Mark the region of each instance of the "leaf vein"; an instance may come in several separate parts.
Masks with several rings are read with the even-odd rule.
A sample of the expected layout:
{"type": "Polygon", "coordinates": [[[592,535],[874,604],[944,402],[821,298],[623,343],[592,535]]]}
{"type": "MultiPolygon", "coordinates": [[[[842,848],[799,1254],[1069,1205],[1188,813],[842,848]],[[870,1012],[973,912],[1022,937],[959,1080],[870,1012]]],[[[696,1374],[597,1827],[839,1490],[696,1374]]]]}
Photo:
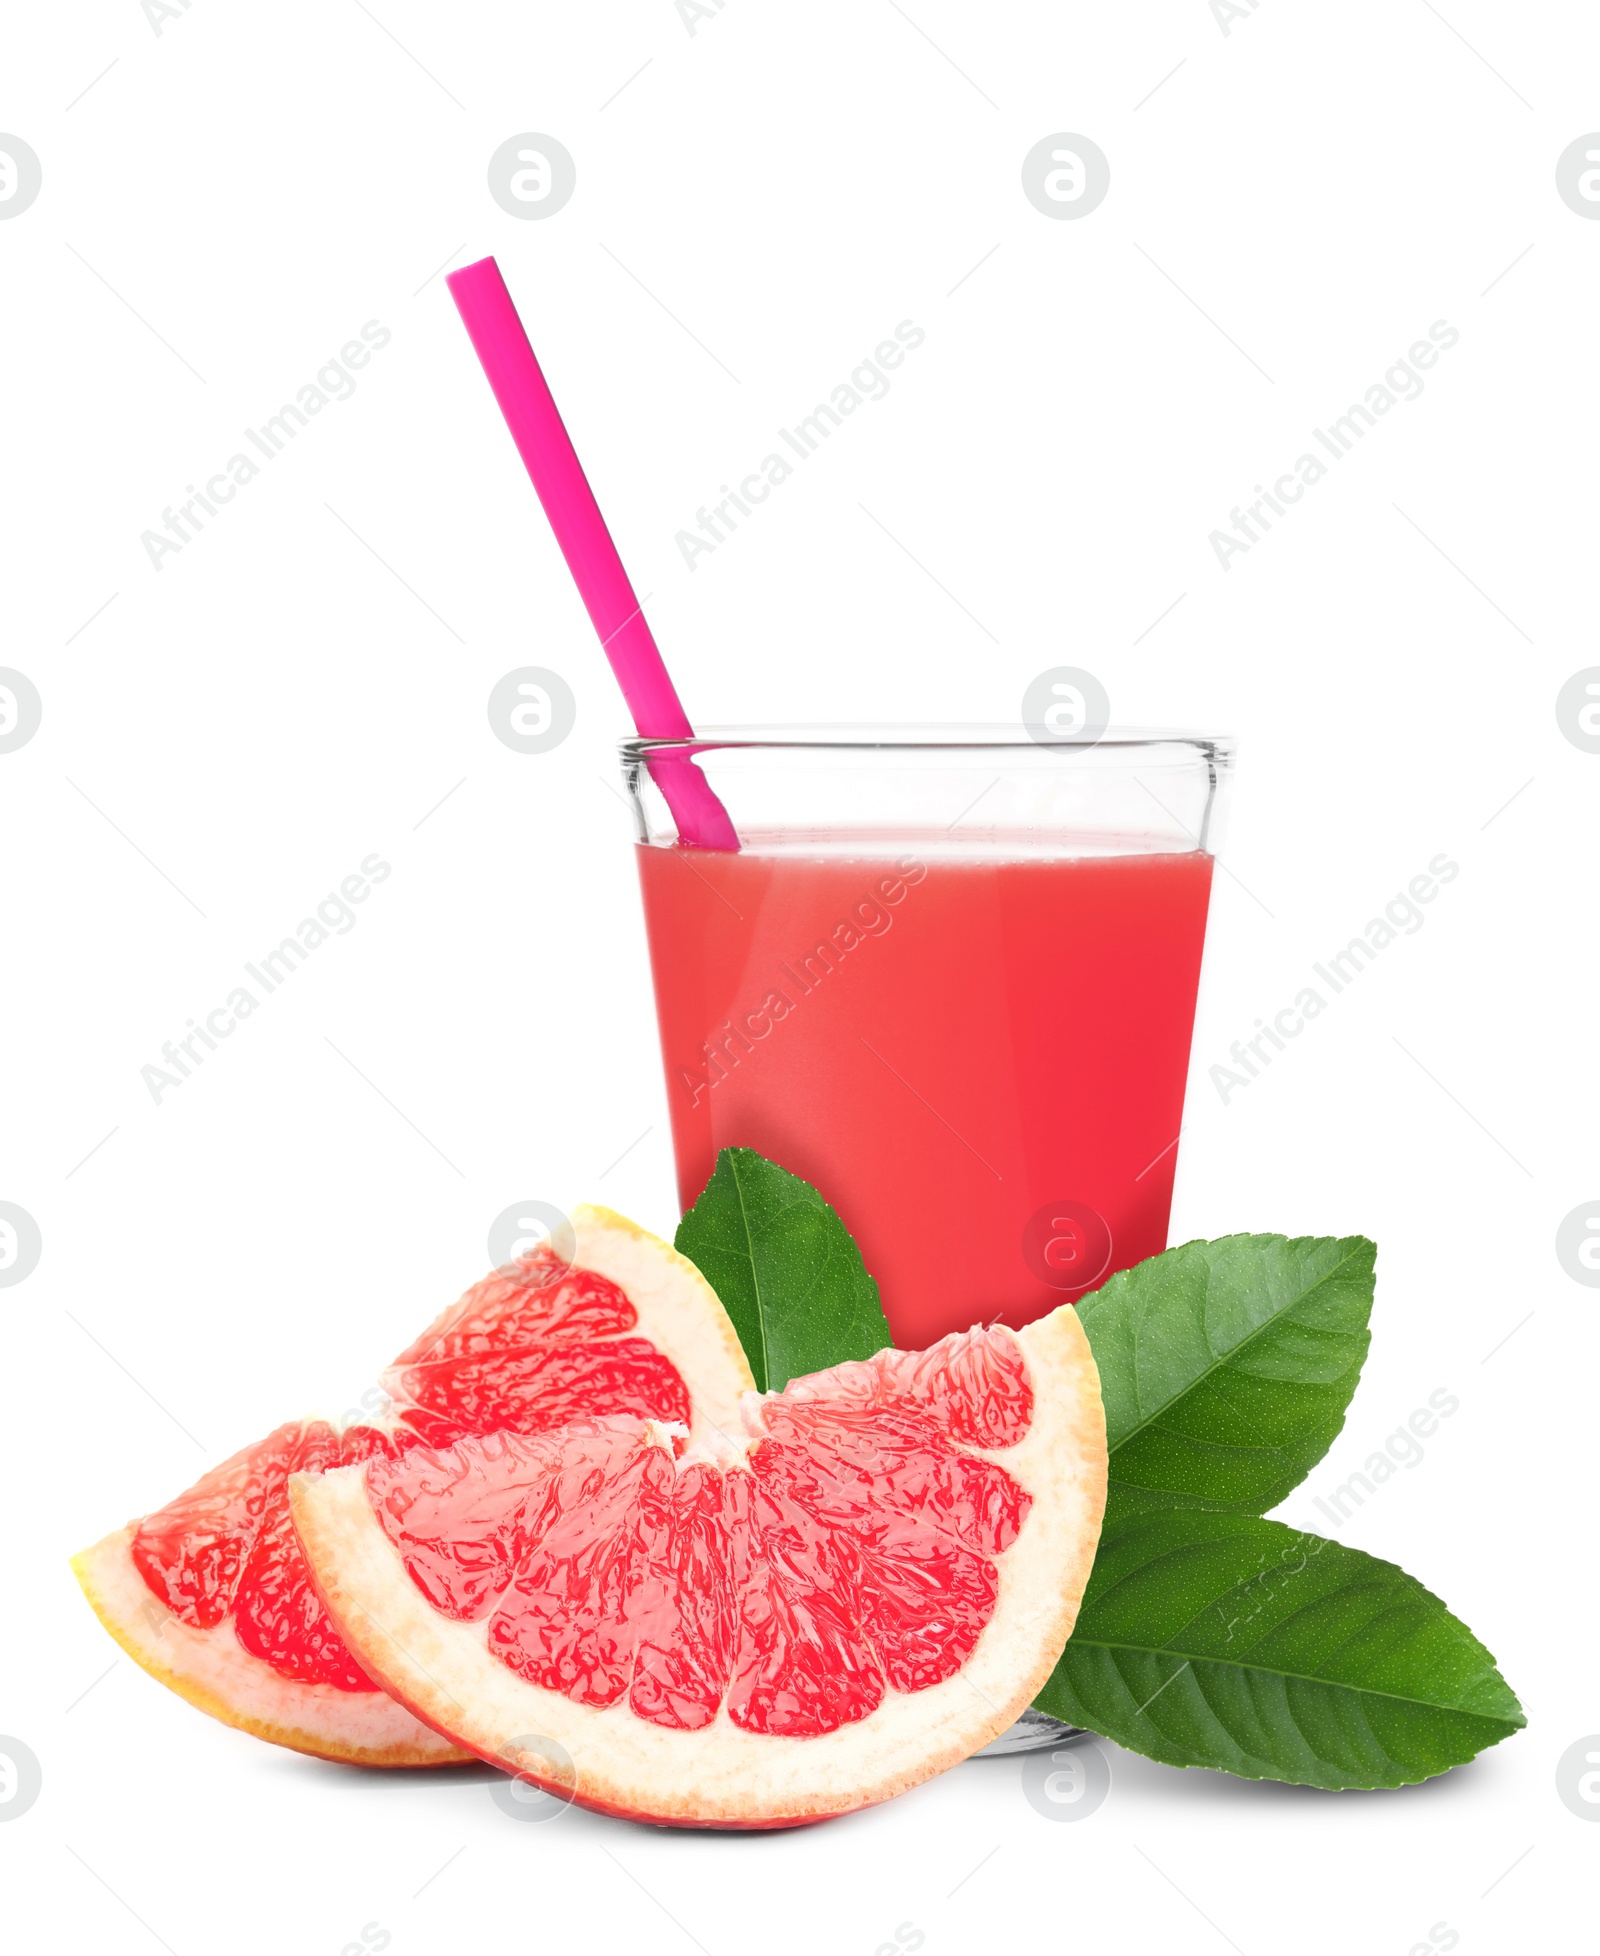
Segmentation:
{"type": "Polygon", "coordinates": [[[1097,1649],[1113,1654],[1118,1652],[1186,1658],[1193,1667],[1211,1666],[1269,1678],[1286,1679],[1359,1698],[1366,1697],[1379,1698],[1432,1711],[1447,1711],[1457,1715],[1513,1730],[1520,1729],[1504,1715],[1471,1710],[1434,1699],[1417,1698],[1401,1693],[1382,1690],[1376,1687],[1236,1661],[1201,1652],[1188,1652],[1168,1644],[1158,1646],[1131,1644],[1109,1639],[1084,1638],[1075,1632],[1067,1650],[1075,1646],[1097,1649]]]}

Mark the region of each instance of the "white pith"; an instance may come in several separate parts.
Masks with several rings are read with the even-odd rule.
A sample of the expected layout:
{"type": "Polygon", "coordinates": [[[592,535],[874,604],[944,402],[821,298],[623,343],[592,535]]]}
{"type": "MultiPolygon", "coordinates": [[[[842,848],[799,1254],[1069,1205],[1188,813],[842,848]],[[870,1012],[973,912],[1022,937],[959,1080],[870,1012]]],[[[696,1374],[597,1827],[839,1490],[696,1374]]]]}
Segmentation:
{"type": "MultiPolygon", "coordinates": [[[[74,1573],[106,1629],[135,1661],[166,1687],[223,1722],[303,1753],[367,1765],[434,1765],[471,1757],[418,1719],[383,1690],[361,1693],[287,1679],[240,1643],[230,1619],[210,1630],[196,1629],[171,1611],[148,1587],[131,1556],[136,1520],[72,1558],[74,1573]]],[[[648,1338],[674,1365],[690,1391],[693,1438],[712,1446],[723,1429],[737,1431],[739,1398],[754,1385],[747,1361],[720,1302],[696,1268],[664,1242],[608,1209],[582,1205],[571,1215],[576,1237],[574,1265],[609,1278],[627,1294],[637,1313],[637,1325],[621,1336],[648,1338]]],[[[397,1410],[356,1422],[393,1431],[406,1402],[401,1398],[397,1410]]]]}
{"type": "Polygon", "coordinates": [[[529,1778],[541,1780],[535,1738],[552,1740],[572,1761],[550,1752],[549,1789],[579,1802],[611,1812],[671,1823],[749,1828],[817,1818],[886,1799],[969,1755],[1014,1721],[1043,1684],[1071,1630],[1098,1539],[1106,1476],[1104,1421],[1094,1363],[1074,1311],[1067,1306],[1017,1335],[1034,1393],[1035,1420],[1018,1445],[981,1453],[1005,1467],[1034,1498],[1016,1542],[998,1561],[999,1594],[990,1619],[962,1671],[939,1684],[910,1695],[890,1690],[873,1714],[831,1733],[803,1740],[751,1733],[733,1724],[725,1708],[700,1732],[673,1731],[637,1717],[625,1702],[595,1710],[522,1680],[487,1649],[488,1621],[461,1624],[436,1613],[413,1584],[368,1502],[363,1466],[290,1479],[291,1507],[311,1568],[334,1622],[360,1661],[419,1716],[484,1758],[514,1765],[529,1778]]]}

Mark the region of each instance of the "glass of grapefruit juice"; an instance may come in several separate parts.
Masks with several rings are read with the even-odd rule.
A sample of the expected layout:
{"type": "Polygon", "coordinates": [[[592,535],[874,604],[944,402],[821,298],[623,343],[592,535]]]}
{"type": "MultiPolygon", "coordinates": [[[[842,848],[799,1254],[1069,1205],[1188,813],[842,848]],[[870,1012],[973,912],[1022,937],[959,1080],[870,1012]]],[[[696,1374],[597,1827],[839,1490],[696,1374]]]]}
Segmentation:
{"type": "Polygon", "coordinates": [[[1165,1247],[1218,829],[1234,751],[1224,737],[1111,731],[1094,741],[1037,739],[1021,728],[711,729],[689,740],[624,742],[681,1204],[696,1200],[723,1146],[751,1146],[815,1185],[840,1214],[876,1280],[896,1344],[917,1349],[982,1320],[1020,1326],[1165,1247]],[[647,762],[691,755],[732,817],[739,852],[683,847],[647,762]]]}

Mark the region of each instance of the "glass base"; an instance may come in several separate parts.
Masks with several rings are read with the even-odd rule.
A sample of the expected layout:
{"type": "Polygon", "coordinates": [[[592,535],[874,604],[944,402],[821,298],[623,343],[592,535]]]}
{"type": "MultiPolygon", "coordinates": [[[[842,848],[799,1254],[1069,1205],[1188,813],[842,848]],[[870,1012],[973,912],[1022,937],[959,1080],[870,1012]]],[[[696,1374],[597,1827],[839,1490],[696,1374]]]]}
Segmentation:
{"type": "Polygon", "coordinates": [[[1087,1731],[1030,1707],[1013,1725],[973,1756],[978,1758],[1009,1756],[1041,1750],[1091,1737],[1087,1731]]]}

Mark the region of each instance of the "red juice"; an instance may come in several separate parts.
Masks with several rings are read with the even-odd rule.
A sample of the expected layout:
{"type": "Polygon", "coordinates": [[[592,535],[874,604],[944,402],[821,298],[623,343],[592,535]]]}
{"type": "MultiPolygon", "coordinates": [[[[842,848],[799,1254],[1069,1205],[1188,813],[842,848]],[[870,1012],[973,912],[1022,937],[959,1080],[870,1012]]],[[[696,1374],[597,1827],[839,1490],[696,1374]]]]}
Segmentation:
{"type": "Polygon", "coordinates": [[[816,1185],[851,1230],[875,1279],[897,1344],[917,1348],[982,1319],[1020,1326],[1165,1246],[1212,871],[1207,853],[1040,854],[1038,842],[987,838],[982,853],[953,852],[947,837],[830,839],[826,852],[803,838],[752,834],[739,854],[640,845],[639,858],[681,1201],[694,1202],[725,1145],[751,1146],[816,1185]]]}

